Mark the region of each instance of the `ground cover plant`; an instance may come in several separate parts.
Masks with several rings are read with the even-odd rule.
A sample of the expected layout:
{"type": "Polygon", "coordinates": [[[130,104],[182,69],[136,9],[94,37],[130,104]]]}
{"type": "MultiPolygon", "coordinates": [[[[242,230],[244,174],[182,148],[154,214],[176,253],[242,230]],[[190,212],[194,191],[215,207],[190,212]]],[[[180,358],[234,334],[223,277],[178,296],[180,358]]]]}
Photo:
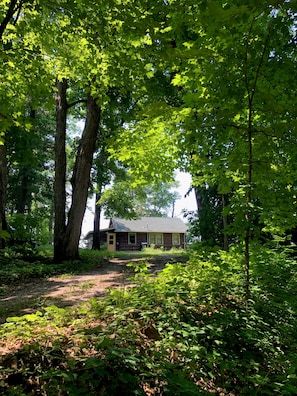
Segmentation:
{"type": "Polygon", "coordinates": [[[0,284],[21,283],[34,279],[46,278],[50,276],[71,273],[78,273],[89,270],[95,269],[103,265],[108,260],[113,257],[123,258],[130,257],[147,257],[162,256],[167,257],[168,255],[172,257],[185,256],[186,252],[176,249],[172,249],[169,251],[158,249],[146,248],[139,252],[110,252],[106,250],[96,251],[85,249],[80,250],[80,260],[63,261],[58,263],[53,263],[53,249],[52,247],[45,249],[40,249],[40,253],[24,257],[20,255],[11,254],[10,250],[4,251],[0,251],[0,284]]]}
{"type": "Polygon", "coordinates": [[[294,259],[286,254],[278,251],[254,247],[252,257],[251,300],[245,301],[242,253],[239,248],[227,251],[193,251],[187,264],[182,263],[168,264],[157,278],[148,273],[145,259],[136,265],[131,263],[131,267],[134,271],[133,280],[136,286],[132,288],[112,289],[106,297],[89,301],[72,310],[46,306],[34,314],[10,318],[0,328],[2,357],[1,362],[0,393],[11,395],[41,394],[50,395],[193,395],[201,394],[236,395],[291,395],[297,393],[296,322],[296,264],[294,259]]]}

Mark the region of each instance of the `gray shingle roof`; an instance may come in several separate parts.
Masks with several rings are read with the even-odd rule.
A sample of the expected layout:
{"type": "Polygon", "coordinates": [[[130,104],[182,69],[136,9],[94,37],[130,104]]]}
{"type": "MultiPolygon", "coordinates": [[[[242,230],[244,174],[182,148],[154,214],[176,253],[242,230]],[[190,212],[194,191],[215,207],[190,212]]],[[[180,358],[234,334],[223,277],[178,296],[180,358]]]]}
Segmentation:
{"type": "Polygon", "coordinates": [[[110,224],[110,228],[114,228],[116,232],[147,232],[170,233],[184,233],[188,230],[186,226],[181,219],[177,218],[153,217],[142,217],[135,220],[129,220],[117,218],[112,218],[110,224]]]}

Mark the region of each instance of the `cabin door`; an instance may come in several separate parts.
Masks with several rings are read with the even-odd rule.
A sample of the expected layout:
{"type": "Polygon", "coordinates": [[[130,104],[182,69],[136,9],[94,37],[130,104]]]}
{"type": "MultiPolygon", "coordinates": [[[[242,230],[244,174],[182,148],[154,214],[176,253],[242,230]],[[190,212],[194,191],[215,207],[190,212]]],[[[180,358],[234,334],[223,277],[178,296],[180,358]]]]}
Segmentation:
{"type": "Polygon", "coordinates": [[[109,233],[108,236],[107,240],[108,244],[108,251],[115,251],[116,249],[116,234],[114,233],[109,233]]]}

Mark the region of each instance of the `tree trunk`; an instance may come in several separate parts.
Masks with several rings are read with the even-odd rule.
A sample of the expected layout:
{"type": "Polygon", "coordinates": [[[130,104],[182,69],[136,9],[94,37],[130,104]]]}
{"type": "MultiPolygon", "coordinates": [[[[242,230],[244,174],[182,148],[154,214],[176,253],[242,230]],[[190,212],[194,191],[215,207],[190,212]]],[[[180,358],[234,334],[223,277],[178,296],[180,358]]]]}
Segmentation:
{"type": "Polygon", "coordinates": [[[48,226],[49,238],[48,242],[51,246],[53,244],[54,240],[54,236],[53,232],[54,228],[54,204],[52,201],[50,205],[50,210],[48,222],[48,226]]]}
{"type": "MultiPolygon", "coordinates": [[[[0,144],[0,233],[7,230],[7,226],[5,212],[6,203],[7,189],[7,166],[5,144],[0,144]]],[[[4,238],[0,238],[0,249],[3,249],[5,244],[4,238]]]]}
{"type": "Polygon", "coordinates": [[[175,201],[173,201],[172,206],[172,210],[171,217],[174,218],[175,214],[175,201]]]}
{"type": "Polygon", "coordinates": [[[199,190],[197,186],[195,186],[194,189],[195,196],[197,207],[197,211],[199,216],[199,212],[201,211],[201,198],[199,192],[199,190]]]}
{"type": "Polygon", "coordinates": [[[100,245],[100,230],[101,210],[101,206],[98,204],[97,203],[100,198],[101,194],[96,194],[95,210],[94,221],[93,237],[92,248],[94,250],[100,250],[101,246],[100,245]]]}
{"type": "Polygon", "coordinates": [[[96,141],[99,128],[101,110],[96,101],[91,95],[88,95],[87,104],[87,112],[86,121],[80,144],[78,150],[72,177],[72,202],[68,217],[68,222],[65,235],[65,259],[79,259],[79,241],[81,233],[81,229],[87,201],[91,167],[92,165],[93,156],[96,146],[96,141]]]}
{"type": "Polygon", "coordinates": [[[54,210],[55,214],[54,237],[54,258],[57,263],[65,258],[65,245],[64,240],[66,225],[66,192],[65,188],[66,182],[66,136],[67,114],[67,110],[68,108],[66,96],[67,88],[67,80],[63,79],[62,81],[57,81],[56,107],[56,127],[55,150],[55,171],[54,194],[54,210]]]}

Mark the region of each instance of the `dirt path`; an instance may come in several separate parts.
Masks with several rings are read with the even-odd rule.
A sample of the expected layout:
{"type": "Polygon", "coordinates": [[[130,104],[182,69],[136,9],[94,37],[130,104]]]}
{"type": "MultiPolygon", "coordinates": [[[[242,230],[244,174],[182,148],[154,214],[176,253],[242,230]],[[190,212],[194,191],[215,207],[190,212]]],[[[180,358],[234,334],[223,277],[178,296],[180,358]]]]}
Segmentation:
{"type": "MultiPolygon", "coordinates": [[[[126,267],[127,263],[135,262],[143,260],[142,258],[124,259],[114,258],[96,270],[90,271],[75,275],[68,275],[56,276],[43,280],[36,281],[16,286],[5,286],[2,294],[0,298],[0,324],[4,323],[7,317],[31,313],[42,307],[49,306],[54,304],[59,307],[75,306],[84,301],[97,297],[103,296],[107,288],[112,287],[128,286],[132,284],[128,279],[131,275],[131,269],[126,267]]],[[[151,272],[156,273],[162,269],[166,263],[173,260],[169,257],[160,256],[148,260],[151,272]]]]}

